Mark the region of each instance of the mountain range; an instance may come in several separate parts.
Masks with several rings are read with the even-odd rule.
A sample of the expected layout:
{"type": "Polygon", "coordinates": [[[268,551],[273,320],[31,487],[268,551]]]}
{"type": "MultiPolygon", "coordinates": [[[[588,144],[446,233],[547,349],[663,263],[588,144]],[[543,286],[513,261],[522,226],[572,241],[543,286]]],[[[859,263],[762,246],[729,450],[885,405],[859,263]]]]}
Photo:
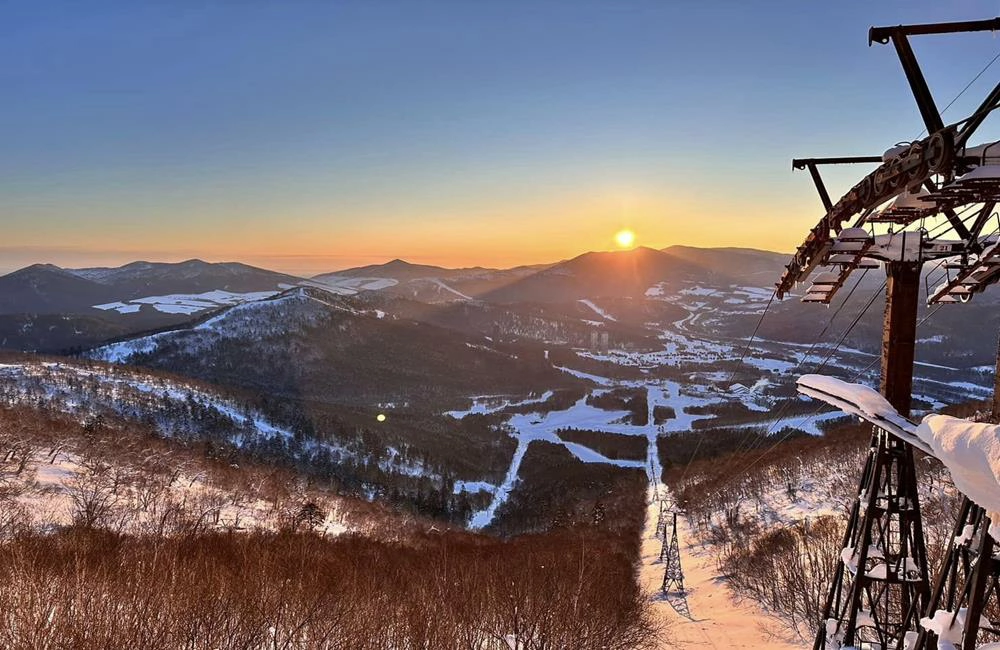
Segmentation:
{"type": "Polygon", "coordinates": [[[182,294],[197,294],[218,290],[240,293],[273,290],[300,282],[299,278],[238,263],[209,263],[196,259],[178,263],[153,263],[140,261],[113,268],[64,269],[50,264],[36,264],[0,277],[0,314],[32,313],[45,314],[87,313],[103,303],[124,302],[155,296],[182,294]]]}
{"type": "MultiPolygon", "coordinates": [[[[302,278],[238,263],[208,263],[197,259],[178,263],[135,262],[116,268],[67,269],[40,263],[0,277],[0,349],[51,352],[79,350],[177,328],[187,328],[239,304],[276,297],[305,286],[341,298],[350,309],[429,324],[469,335],[581,344],[597,325],[609,331],[612,340],[639,346],[656,334],[646,326],[650,322],[667,323],[684,318],[692,308],[705,311],[693,320],[707,329],[707,335],[737,339],[753,328],[761,306],[732,293],[747,288],[766,301],[788,258],[787,254],[748,249],[674,246],[659,250],[642,247],[627,251],[590,252],[556,263],[501,269],[476,267],[452,269],[397,260],[302,278]]],[[[946,308],[925,328],[943,344],[928,352],[937,361],[947,358],[954,362],[958,346],[969,366],[988,361],[994,344],[980,336],[966,336],[970,327],[1000,325],[991,307],[997,301],[989,291],[966,306],[946,308]],[[975,345],[949,346],[945,343],[963,338],[975,345]]],[[[827,310],[788,300],[774,302],[760,328],[762,338],[807,343],[830,314],[827,310]]],[[[880,328],[881,298],[877,296],[846,342],[862,349],[875,349],[880,328]]],[[[883,275],[878,271],[859,276],[858,296],[878,292],[883,275]]],[[[850,296],[849,286],[840,295],[850,296]]]]}
{"type": "MultiPolygon", "coordinates": [[[[64,407],[93,401],[88,395],[119,384],[96,381],[124,373],[137,391],[123,405],[134,418],[147,419],[168,408],[184,423],[197,417],[223,441],[244,436],[248,412],[257,414],[288,434],[268,437],[250,452],[269,462],[290,463],[325,476],[338,467],[340,479],[368,497],[388,491],[434,512],[465,490],[478,496],[447,511],[485,526],[515,489],[525,451],[555,444],[580,461],[657,473],[654,446],[660,435],[707,430],[724,432],[797,430],[817,435],[836,413],[820,413],[796,399],[794,379],[807,371],[877,382],[883,294],[881,271],[857,273],[829,307],[774,300],[774,284],[788,256],[754,249],[673,248],[586,253],[557,263],[509,269],[449,269],[398,261],[301,278],[235,263],[130,264],[117,268],[64,269],[40,264],[1,277],[0,348],[22,353],[41,350],[62,355],[55,360],[15,354],[0,369],[31,359],[31,371],[19,377],[21,395],[53,395],[46,382],[66,385],[64,407]],[[315,457],[322,444],[352,452],[349,470],[331,454],[315,457]],[[202,413],[194,386],[221,401],[225,407],[202,413]],[[150,381],[142,377],[171,377],[161,396],[145,396],[150,381]],[[646,464],[626,442],[637,442],[653,462],[646,464]],[[70,369],[61,380],[56,368],[70,369]]],[[[932,312],[922,306],[914,394],[916,409],[933,410],[988,394],[996,341],[981,331],[998,329],[996,297],[989,292],[968,304],[932,312]]],[[[97,413],[108,404],[97,401],[90,410],[97,413]]]]}
{"type": "Polygon", "coordinates": [[[224,291],[234,293],[275,291],[303,284],[320,286],[336,293],[352,294],[369,289],[379,289],[393,295],[418,298],[432,286],[442,302],[479,297],[491,301],[560,301],[598,295],[631,295],[655,282],[672,277],[694,278],[700,274],[746,279],[748,275],[761,275],[756,280],[773,282],[773,275],[787,259],[784,254],[746,249],[704,249],[676,246],[661,250],[640,247],[630,251],[592,252],[556,263],[500,269],[478,267],[454,269],[411,263],[397,259],[383,264],[352,268],[303,278],[233,262],[211,263],[196,259],[175,263],[134,262],[119,267],[63,268],[50,264],[34,264],[0,277],[0,314],[49,314],[92,313],[103,305],[118,303],[158,304],[150,298],[224,291]]]}

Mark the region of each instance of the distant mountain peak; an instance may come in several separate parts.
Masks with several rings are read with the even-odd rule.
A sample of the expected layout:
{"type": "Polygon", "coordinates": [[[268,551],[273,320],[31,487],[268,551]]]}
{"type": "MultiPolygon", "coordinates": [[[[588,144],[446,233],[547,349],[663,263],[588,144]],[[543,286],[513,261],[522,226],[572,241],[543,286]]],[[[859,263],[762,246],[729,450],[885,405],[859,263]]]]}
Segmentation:
{"type": "Polygon", "coordinates": [[[73,273],[59,266],[49,263],[36,263],[14,271],[3,277],[11,279],[20,278],[45,277],[53,277],[76,278],[73,273]]]}
{"type": "Polygon", "coordinates": [[[383,265],[386,267],[393,267],[410,268],[418,265],[412,263],[399,258],[395,258],[383,265]]]}
{"type": "Polygon", "coordinates": [[[199,270],[213,268],[225,268],[232,265],[228,263],[210,263],[198,258],[194,258],[185,260],[176,264],[176,267],[188,270],[199,270]]]}
{"type": "Polygon", "coordinates": [[[561,267],[577,267],[583,265],[651,263],[651,262],[672,259],[671,255],[667,252],[643,246],[625,250],[589,251],[568,260],[552,266],[549,270],[557,270],[561,267]]]}
{"type": "Polygon", "coordinates": [[[47,271],[51,271],[64,272],[64,269],[56,265],[49,263],[36,263],[15,271],[16,272],[47,271]]]}

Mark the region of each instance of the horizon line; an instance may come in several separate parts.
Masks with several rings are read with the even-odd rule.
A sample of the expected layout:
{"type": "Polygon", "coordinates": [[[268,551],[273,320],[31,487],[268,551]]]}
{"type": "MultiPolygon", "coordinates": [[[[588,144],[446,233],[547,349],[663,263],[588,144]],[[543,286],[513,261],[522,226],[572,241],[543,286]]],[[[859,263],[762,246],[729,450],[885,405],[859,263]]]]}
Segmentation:
{"type": "Polygon", "coordinates": [[[615,248],[600,250],[588,250],[555,260],[522,262],[505,265],[469,264],[448,264],[433,256],[419,255],[408,258],[400,255],[294,254],[249,254],[229,258],[196,253],[189,257],[184,252],[85,250],[69,246],[0,246],[0,254],[11,253],[31,254],[46,251],[50,255],[40,256],[34,261],[26,260],[13,264],[0,264],[0,277],[36,266],[50,265],[68,271],[98,268],[114,269],[138,263],[163,264],[181,264],[198,260],[208,264],[241,264],[264,270],[306,278],[352,270],[368,266],[380,266],[397,261],[418,266],[432,266],[448,270],[479,269],[500,271],[524,267],[555,265],[587,254],[604,253],[625,253],[642,249],[664,252],[674,248],[686,248],[702,250],[744,250],[783,255],[789,252],[741,246],[699,246],[687,244],[673,244],[663,247],[640,245],[625,249],[615,248]],[[342,260],[348,265],[331,268],[320,264],[324,261],[342,260]],[[51,261],[59,256],[66,259],[51,261]],[[129,261],[115,263],[123,258],[129,261]],[[268,261],[278,263],[272,266],[268,261]]]}

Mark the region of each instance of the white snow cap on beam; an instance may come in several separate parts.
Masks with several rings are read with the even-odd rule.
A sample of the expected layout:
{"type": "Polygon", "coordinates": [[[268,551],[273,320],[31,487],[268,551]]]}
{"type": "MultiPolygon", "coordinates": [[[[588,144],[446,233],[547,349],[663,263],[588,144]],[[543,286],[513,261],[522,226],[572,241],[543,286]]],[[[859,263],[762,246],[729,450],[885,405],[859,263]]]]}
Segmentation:
{"type": "Polygon", "coordinates": [[[1000,157],[1000,141],[996,141],[973,146],[966,147],[962,155],[969,157],[976,157],[981,159],[985,156],[987,160],[1000,157]]]}
{"type": "Polygon", "coordinates": [[[989,533],[996,540],[1000,540],[1000,426],[986,423],[979,423],[944,415],[927,415],[917,429],[916,434],[933,449],[934,455],[946,465],[957,488],[978,505],[984,508],[991,521],[989,533]]]}
{"type": "Polygon", "coordinates": [[[930,414],[916,427],[897,412],[882,395],[868,387],[821,375],[804,375],[797,381],[799,392],[828,403],[848,413],[856,415],[889,431],[894,435],[939,459],[948,469],[957,488],[974,502],[985,509],[991,521],[989,532],[994,539],[1000,541],[1000,425],[980,423],[944,415],[930,414]]]}
{"type": "Polygon", "coordinates": [[[828,403],[850,414],[855,415],[884,428],[910,442],[915,432],[915,425],[898,413],[894,407],[878,392],[867,386],[849,383],[834,377],[815,374],[808,374],[800,377],[797,381],[799,392],[808,396],[828,403]]]}
{"type": "Polygon", "coordinates": [[[932,206],[926,201],[921,201],[922,197],[928,196],[928,192],[925,188],[920,188],[919,192],[913,193],[905,191],[896,197],[889,206],[896,209],[905,208],[910,209],[917,208],[928,208],[932,206]]]}
{"type": "Polygon", "coordinates": [[[948,187],[957,186],[971,182],[980,182],[992,180],[1000,178],[1000,165],[992,164],[976,167],[967,173],[953,181],[948,187]]]}
{"type": "Polygon", "coordinates": [[[864,228],[852,227],[850,228],[843,228],[837,236],[837,241],[846,242],[864,242],[870,239],[871,236],[864,228]]]}

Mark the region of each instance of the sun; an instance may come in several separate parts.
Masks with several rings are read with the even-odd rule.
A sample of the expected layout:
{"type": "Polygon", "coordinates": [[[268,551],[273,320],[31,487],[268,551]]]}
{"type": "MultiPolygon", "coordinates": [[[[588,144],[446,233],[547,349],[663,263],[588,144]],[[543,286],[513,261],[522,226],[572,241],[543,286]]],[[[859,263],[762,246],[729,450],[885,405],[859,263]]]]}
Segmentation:
{"type": "Polygon", "coordinates": [[[635,241],[635,234],[632,230],[624,229],[615,234],[615,241],[620,248],[629,248],[633,246],[635,241]]]}

